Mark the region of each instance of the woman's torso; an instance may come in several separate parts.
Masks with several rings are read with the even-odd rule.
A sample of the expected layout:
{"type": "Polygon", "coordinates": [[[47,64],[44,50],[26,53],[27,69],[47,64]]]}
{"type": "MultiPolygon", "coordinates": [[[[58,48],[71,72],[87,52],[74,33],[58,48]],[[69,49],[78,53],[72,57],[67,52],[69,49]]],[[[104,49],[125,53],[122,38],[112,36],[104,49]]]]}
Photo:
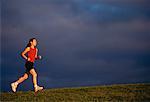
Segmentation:
{"type": "Polygon", "coordinates": [[[36,51],[36,47],[32,48],[30,46],[30,51],[28,51],[28,58],[30,58],[30,62],[34,62],[35,61],[36,51]]]}

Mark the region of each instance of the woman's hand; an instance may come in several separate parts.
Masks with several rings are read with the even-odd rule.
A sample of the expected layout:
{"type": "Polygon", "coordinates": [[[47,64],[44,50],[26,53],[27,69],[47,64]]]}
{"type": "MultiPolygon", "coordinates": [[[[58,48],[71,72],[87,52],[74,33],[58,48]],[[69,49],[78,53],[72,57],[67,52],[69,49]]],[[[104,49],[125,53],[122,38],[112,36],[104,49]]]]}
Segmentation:
{"type": "Polygon", "coordinates": [[[40,55],[39,54],[38,59],[42,59],[42,56],[40,55]]]}
{"type": "Polygon", "coordinates": [[[39,55],[34,59],[39,60],[43,58],[39,55]]]}
{"type": "Polygon", "coordinates": [[[30,61],[30,58],[27,58],[27,61],[30,61]]]}

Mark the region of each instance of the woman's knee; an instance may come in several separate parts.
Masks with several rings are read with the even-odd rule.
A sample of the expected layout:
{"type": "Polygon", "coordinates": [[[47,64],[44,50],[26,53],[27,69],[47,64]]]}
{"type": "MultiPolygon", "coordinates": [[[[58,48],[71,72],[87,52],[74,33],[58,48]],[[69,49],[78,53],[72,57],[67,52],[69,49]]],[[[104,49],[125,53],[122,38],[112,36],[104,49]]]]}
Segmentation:
{"type": "Polygon", "coordinates": [[[32,77],[37,77],[37,73],[36,72],[32,74],[34,76],[32,77]]]}
{"type": "Polygon", "coordinates": [[[33,69],[31,69],[30,72],[31,73],[33,77],[37,77],[37,74],[35,70],[33,69]]]}
{"type": "Polygon", "coordinates": [[[25,79],[29,78],[28,77],[28,75],[26,74],[22,77],[25,79]]]}

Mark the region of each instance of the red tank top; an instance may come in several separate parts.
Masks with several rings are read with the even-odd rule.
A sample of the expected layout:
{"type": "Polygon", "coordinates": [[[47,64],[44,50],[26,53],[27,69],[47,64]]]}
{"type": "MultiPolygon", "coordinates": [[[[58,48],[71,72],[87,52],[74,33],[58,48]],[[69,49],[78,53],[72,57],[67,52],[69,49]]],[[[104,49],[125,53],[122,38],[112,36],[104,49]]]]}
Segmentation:
{"type": "Polygon", "coordinates": [[[28,58],[30,58],[30,62],[34,62],[35,61],[36,49],[37,48],[31,48],[30,46],[30,51],[28,51],[28,58]]]}

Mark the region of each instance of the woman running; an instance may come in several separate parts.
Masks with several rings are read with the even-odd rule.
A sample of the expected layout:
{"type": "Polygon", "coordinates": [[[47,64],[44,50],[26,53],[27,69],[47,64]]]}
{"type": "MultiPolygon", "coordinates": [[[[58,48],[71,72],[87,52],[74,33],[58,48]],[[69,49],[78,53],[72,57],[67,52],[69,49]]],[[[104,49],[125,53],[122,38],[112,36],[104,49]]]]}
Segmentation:
{"type": "Polygon", "coordinates": [[[37,42],[38,41],[34,38],[31,38],[25,49],[21,54],[21,55],[26,61],[25,65],[26,69],[26,71],[22,77],[21,77],[16,81],[12,83],[11,82],[12,91],[15,92],[16,92],[17,86],[22,82],[28,78],[29,74],[33,75],[32,76],[34,87],[34,91],[36,92],[43,89],[43,87],[38,86],[37,83],[37,74],[34,68],[34,61],[38,59],[41,59],[41,56],[38,56],[38,49],[36,48],[37,42]],[[27,52],[27,56],[25,55],[27,52]]]}

